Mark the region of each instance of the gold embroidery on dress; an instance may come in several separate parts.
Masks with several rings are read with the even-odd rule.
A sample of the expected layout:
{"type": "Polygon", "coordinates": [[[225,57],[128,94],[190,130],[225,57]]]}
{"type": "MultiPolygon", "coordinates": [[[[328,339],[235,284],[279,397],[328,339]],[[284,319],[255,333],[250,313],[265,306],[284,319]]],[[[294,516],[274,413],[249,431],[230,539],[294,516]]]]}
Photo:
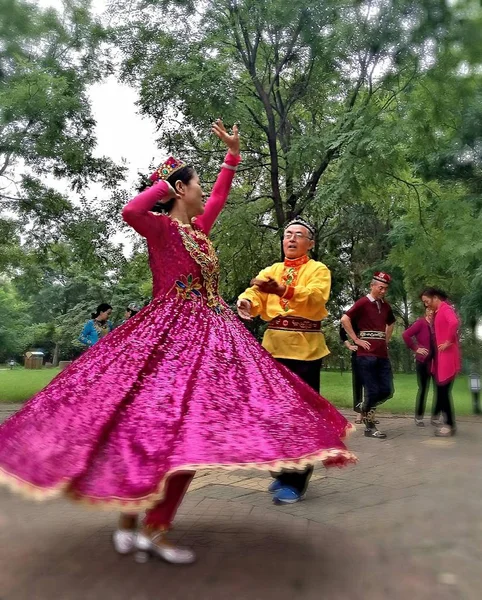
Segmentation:
{"type": "Polygon", "coordinates": [[[218,295],[219,267],[219,261],[212,243],[204,233],[198,230],[193,230],[193,236],[188,232],[187,228],[179,227],[178,229],[184,246],[192,258],[200,267],[203,280],[206,291],[207,301],[207,305],[218,314],[223,311],[223,306],[218,295]],[[207,248],[207,252],[203,250],[194,236],[205,243],[207,248]]]}
{"type": "Polygon", "coordinates": [[[102,325],[97,321],[95,319],[93,324],[99,338],[101,338],[108,334],[110,331],[108,322],[102,325]]]}
{"type": "Polygon", "coordinates": [[[192,274],[189,274],[187,277],[183,275],[176,281],[175,286],[178,296],[185,300],[192,300],[196,297],[197,298],[202,298],[202,295],[200,291],[202,288],[198,278],[193,278],[192,274]]]}

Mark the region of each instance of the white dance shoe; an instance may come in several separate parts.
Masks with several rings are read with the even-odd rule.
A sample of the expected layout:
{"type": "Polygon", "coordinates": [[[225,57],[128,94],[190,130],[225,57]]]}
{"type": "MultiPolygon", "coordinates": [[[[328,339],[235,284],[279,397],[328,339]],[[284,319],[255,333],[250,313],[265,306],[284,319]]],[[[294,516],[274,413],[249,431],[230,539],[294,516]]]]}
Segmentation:
{"type": "Polygon", "coordinates": [[[135,542],[136,538],[137,532],[136,530],[128,529],[117,529],[113,534],[113,542],[114,548],[118,554],[124,555],[132,553],[136,548],[135,542]]]}
{"type": "Polygon", "coordinates": [[[160,532],[150,537],[142,533],[138,533],[135,539],[135,546],[137,551],[135,557],[136,562],[142,563],[147,562],[150,556],[156,556],[171,564],[190,564],[196,561],[196,554],[190,549],[173,545],[165,540],[164,534],[160,532]]]}

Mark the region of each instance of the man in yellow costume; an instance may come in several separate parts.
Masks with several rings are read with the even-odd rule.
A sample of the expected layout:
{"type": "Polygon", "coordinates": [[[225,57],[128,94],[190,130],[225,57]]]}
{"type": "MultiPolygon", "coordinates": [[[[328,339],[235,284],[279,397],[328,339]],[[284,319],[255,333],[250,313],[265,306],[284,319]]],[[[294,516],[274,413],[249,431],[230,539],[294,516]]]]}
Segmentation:
{"type": "MultiPolygon", "coordinates": [[[[237,306],[239,316],[247,321],[257,316],[270,323],[263,337],[263,346],[273,357],[292,371],[319,393],[322,358],[329,353],[321,328],[321,320],[327,316],[326,304],[330,295],[331,277],[329,269],[322,263],[311,259],[308,254],[314,245],[315,231],[313,226],[300,217],[290,222],[284,230],[283,247],[285,258],[284,262],[276,263],[260,272],[258,276],[251,282],[251,287],[239,296],[237,306]]],[[[269,491],[273,493],[273,502],[281,504],[292,504],[302,499],[314,468],[309,467],[303,471],[287,471],[279,473],[269,487],[269,491]]]]}

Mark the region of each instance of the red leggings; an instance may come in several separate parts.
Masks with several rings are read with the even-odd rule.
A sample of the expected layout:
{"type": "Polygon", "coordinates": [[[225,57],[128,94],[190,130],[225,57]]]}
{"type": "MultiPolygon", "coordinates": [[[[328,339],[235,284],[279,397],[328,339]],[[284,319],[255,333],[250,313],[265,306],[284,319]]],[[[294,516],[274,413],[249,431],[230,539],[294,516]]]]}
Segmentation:
{"type": "Polygon", "coordinates": [[[147,510],[143,524],[148,527],[161,530],[169,528],[194,476],[195,472],[180,472],[170,476],[166,483],[165,495],[163,500],[159,502],[153,507],[147,510]]]}

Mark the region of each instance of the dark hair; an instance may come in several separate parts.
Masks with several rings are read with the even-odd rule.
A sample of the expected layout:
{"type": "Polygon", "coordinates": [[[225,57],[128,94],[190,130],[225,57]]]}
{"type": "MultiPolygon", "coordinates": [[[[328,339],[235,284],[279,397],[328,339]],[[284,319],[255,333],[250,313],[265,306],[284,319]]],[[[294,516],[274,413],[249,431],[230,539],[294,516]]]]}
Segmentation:
{"type": "MultiPolygon", "coordinates": [[[[176,171],[169,176],[166,181],[175,189],[176,189],[175,185],[177,181],[181,181],[183,183],[187,185],[192,179],[196,173],[195,168],[189,165],[187,165],[176,171]]],[[[153,212],[165,213],[169,213],[172,209],[174,205],[175,200],[174,198],[165,203],[158,203],[150,210],[153,212]]]]}
{"type": "Polygon", "coordinates": [[[433,287],[428,287],[424,289],[420,295],[420,299],[422,296],[426,296],[430,298],[437,297],[444,301],[448,300],[448,294],[444,291],[440,289],[433,287]]]}
{"type": "Polygon", "coordinates": [[[97,308],[95,313],[91,313],[91,319],[95,319],[99,316],[101,312],[104,312],[108,310],[112,310],[112,306],[110,304],[106,303],[101,303],[97,308]]]}
{"type": "Polygon", "coordinates": [[[128,306],[126,309],[126,312],[130,313],[130,318],[136,315],[139,311],[134,309],[134,308],[128,306]]]}

